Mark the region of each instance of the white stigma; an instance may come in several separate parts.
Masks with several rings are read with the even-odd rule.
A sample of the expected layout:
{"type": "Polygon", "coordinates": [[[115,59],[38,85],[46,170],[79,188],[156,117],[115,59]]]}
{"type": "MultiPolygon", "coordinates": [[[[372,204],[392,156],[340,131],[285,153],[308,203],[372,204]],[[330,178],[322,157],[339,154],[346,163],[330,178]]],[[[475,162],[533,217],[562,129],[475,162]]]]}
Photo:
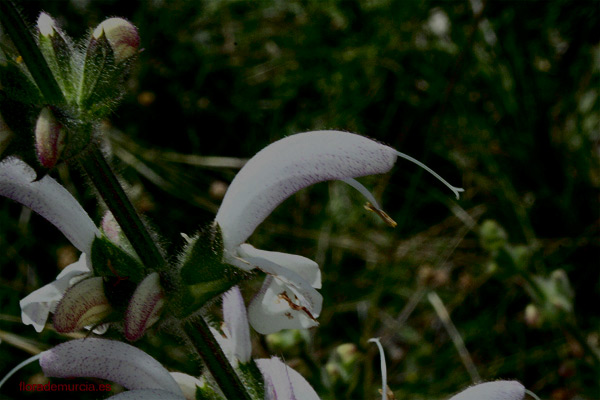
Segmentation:
{"type": "Polygon", "coordinates": [[[421,162],[414,158],[398,151],[395,151],[398,156],[414,163],[421,167],[430,173],[434,176],[449,188],[455,194],[457,201],[459,198],[459,193],[464,191],[464,189],[453,186],[444,179],[438,174],[430,168],[421,162]]]}

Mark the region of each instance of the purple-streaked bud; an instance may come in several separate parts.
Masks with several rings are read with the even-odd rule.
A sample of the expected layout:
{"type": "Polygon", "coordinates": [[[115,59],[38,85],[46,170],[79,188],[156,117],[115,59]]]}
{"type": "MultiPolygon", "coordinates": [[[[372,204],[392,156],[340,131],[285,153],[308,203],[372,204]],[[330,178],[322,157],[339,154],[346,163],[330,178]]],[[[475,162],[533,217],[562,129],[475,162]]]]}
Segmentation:
{"type": "Polygon", "coordinates": [[[54,312],[53,324],[57,332],[66,333],[75,331],[89,325],[94,325],[100,322],[112,312],[112,308],[104,292],[103,277],[93,277],[82,281],[69,288],[57,306],[54,312]]]}
{"type": "Polygon", "coordinates": [[[49,107],[44,107],[38,117],[35,129],[35,147],[38,160],[42,166],[49,169],[54,167],[58,161],[61,154],[65,147],[65,142],[66,132],[63,126],[57,121],[49,107]]]}
{"type": "Polygon", "coordinates": [[[93,37],[97,40],[104,33],[113,50],[116,64],[122,62],[137,54],[140,43],[140,38],[137,29],[133,24],[126,20],[121,18],[110,18],[105,20],[99,25],[96,28],[93,33],[93,37]]]}
{"type": "Polygon", "coordinates": [[[48,377],[70,378],[75,377],[93,377],[116,382],[130,390],[146,390],[155,389],[167,391],[183,399],[183,395],[178,385],[165,368],[157,361],[145,352],[125,343],[105,339],[87,338],[88,339],[74,340],[61,344],[47,351],[43,352],[39,362],[44,374],[48,377]]]}
{"type": "Polygon", "coordinates": [[[516,381],[494,381],[492,382],[486,382],[472,386],[450,398],[449,400],[522,400],[525,395],[525,387],[516,381]]]}
{"type": "Polygon", "coordinates": [[[125,317],[125,335],[128,340],[135,341],[142,337],[145,331],[151,326],[158,321],[161,312],[164,306],[164,293],[160,283],[160,279],[158,273],[154,272],[146,277],[137,287],[129,303],[125,317]]]}

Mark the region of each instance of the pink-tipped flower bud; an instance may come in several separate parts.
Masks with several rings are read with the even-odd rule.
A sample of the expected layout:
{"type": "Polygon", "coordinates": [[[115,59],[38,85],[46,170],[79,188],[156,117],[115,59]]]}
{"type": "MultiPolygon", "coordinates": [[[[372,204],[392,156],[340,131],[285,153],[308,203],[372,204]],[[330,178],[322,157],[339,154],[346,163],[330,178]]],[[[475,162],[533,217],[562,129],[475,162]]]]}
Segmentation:
{"type": "Polygon", "coordinates": [[[112,308],[104,292],[103,277],[93,277],[82,281],[69,288],[57,306],[54,312],[53,324],[56,330],[61,333],[73,332],[86,326],[98,324],[112,312],[112,308]]]}
{"type": "Polygon", "coordinates": [[[137,340],[142,337],[146,330],[155,323],[157,322],[164,306],[164,294],[160,282],[159,274],[155,272],[146,277],[137,287],[129,303],[125,317],[125,335],[128,340],[133,341],[137,340]]]}
{"type": "Polygon", "coordinates": [[[65,142],[66,132],[63,126],[57,121],[50,108],[46,107],[42,109],[37,121],[35,131],[35,144],[36,152],[39,162],[45,167],[50,169],[54,167],[58,161],[61,154],[65,146],[65,142]]]}
{"type": "Polygon", "coordinates": [[[107,19],[97,26],[93,33],[93,37],[96,39],[100,38],[103,33],[113,49],[115,61],[117,64],[124,61],[137,54],[140,43],[140,38],[137,29],[133,24],[126,20],[121,18],[111,18],[107,19]]]}

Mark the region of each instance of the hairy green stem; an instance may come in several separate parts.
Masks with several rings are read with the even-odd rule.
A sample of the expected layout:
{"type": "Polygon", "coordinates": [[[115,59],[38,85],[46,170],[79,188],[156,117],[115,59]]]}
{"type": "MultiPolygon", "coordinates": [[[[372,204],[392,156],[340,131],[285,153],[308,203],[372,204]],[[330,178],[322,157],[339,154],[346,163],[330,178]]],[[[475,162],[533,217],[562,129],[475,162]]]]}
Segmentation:
{"type": "Polygon", "coordinates": [[[165,264],[165,260],[144,225],[100,150],[97,146],[92,145],[90,150],[78,160],[80,164],[96,188],[104,201],[145,266],[151,270],[160,270],[165,264]]]}
{"type": "Polygon", "coordinates": [[[24,61],[35,82],[48,104],[61,105],[66,103],[64,96],[58,85],[56,80],[25,23],[15,5],[11,0],[0,0],[0,20],[6,33],[9,35],[24,61]]]}
{"type": "MultiPolygon", "coordinates": [[[[89,177],[145,266],[151,270],[160,270],[166,265],[166,261],[141,220],[100,150],[95,144],[91,144],[89,149],[78,158],[80,164],[89,177]]],[[[37,45],[16,7],[11,0],[0,0],[0,21],[16,46],[36,83],[48,103],[57,106],[65,105],[65,98],[37,45]]],[[[251,399],[204,320],[199,316],[193,323],[187,324],[185,329],[196,349],[223,392],[229,399],[251,399]]]]}
{"type": "Polygon", "coordinates": [[[202,318],[184,323],[183,328],[187,335],[192,339],[192,343],[197,351],[200,355],[227,399],[252,400],[230,364],[216,342],[206,322],[202,318]],[[214,369],[213,366],[220,366],[214,369]],[[237,378],[232,380],[231,377],[237,378]]]}

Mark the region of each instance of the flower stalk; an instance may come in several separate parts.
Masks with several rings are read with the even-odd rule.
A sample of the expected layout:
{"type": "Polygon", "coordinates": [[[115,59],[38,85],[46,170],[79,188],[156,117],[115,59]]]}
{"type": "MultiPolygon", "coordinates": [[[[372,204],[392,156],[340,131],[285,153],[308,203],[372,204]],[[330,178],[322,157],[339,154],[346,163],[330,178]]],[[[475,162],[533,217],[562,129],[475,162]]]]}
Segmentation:
{"type": "MultiPolygon", "coordinates": [[[[151,270],[160,270],[166,266],[166,261],[144,225],[97,145],[91,143],[88,149],[78,156],[79,162],[121,227],[124,233],[146,267],[151,270]]],[[[0,1],[0,21],[15,45],[47,103],[56,106],[60,106],[66,103],[65,97],[28,28],[13,1],[0,1]]],[[[226,396],[233,399],[250,399],[238,376],[230,365],[204,319],[198,317],[193,323],[185,325],[185,332],[189,335],[196,349],[226,396]]]]}

